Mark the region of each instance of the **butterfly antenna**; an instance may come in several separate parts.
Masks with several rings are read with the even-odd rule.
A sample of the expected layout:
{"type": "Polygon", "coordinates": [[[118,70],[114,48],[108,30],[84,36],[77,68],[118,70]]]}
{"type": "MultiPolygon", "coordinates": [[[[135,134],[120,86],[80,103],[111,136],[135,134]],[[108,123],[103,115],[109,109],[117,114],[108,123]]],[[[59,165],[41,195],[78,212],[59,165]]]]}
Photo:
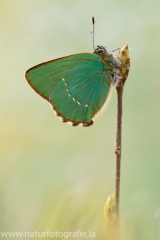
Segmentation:
{"type": "Polygon", "coordinates": [[[91,30],[92,40],[92,46],[94,51],[97,51],[95,50],[94,41],[94,25],[95,21],[94,20],[94,16],[92,16],[93,30],[92,32],[91,30]]]}

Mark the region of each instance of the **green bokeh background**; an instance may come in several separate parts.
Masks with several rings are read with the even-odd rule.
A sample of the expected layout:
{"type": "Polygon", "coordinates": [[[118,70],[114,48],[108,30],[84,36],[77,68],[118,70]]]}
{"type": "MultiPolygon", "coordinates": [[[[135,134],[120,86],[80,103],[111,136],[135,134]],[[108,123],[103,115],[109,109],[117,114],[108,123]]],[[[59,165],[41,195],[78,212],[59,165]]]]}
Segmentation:
{"type": "Polygon", "coordinates": [[[115,158],[114,154],[116,129],[116,95],[114,90],[109,104],[104,113],[97,119],[92,127],[85,129],[79,126],[74,128],[67,124],[62,124],[60,120],[56,118],[49,104],[32,90],[24,78],[24,72],[29,68],[42,62],[68,55],[84,52],[92,52],[92,47],[90,31],[92,27],[91,17],[95,15],[95,45],[102,44],[111,50],[123,46],[128,42],[131,56],[131,70],[125,86],[123,105],[123,115],[121,191],[121,219],[123,240],[160,240],[160,110],[160,79],[159,75],[160,35],[160,0],[151,1],[137,0],[133,1],[85,0],[0,0],[0,110],[0,227],[0,231],[48,231],[69,231],[94,231],[98,240],[109,239],[103,217],[103,208],[108,197],[114,193],[115,158]]]}

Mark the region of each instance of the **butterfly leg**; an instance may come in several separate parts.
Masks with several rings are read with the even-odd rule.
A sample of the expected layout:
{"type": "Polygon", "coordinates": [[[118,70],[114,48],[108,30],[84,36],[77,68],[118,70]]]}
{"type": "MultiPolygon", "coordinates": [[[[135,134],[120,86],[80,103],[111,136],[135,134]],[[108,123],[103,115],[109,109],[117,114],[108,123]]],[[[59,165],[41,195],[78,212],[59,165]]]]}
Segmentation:
{"type": "Polygon", "coordinates": [[[121,81],[121,79],[122,79],[127,76],[128,76],[128,73],[125,74],[121,76],[117,75],[113,75],[113,80],[114,78],[113,82],[113,86],[118,86],[121,81]]]}
{"type": "Polygon", "coordinates": [[[127,73],[123,75],[122,74],[121,79],[129,75],[127,74],[129,73],[127,73]]]}
{"type": "Polygon", "coordinates": [[[121,63],[122,66],[130,67],[130,65],[128,65],[121,63]]]}
{"type": "Polygon", "coordinates": [[[116,48],[118,49],[107,51],[110,52],[114,52],[121,49],[122,48],[116,48]]]}

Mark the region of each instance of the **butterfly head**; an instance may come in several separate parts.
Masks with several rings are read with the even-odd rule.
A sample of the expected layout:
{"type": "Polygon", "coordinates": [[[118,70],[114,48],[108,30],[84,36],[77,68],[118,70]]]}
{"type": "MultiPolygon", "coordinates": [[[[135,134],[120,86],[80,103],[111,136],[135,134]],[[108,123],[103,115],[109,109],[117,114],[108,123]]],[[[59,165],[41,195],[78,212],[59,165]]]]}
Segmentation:
{"type": "Polygon", "coordinates": [[[100,47],[99,44],[95,50],[95,53],[99,55],[99,54],[102,55],[106,55],[107,53],[107,49],[103,46],[101,45],[100,47]]]}

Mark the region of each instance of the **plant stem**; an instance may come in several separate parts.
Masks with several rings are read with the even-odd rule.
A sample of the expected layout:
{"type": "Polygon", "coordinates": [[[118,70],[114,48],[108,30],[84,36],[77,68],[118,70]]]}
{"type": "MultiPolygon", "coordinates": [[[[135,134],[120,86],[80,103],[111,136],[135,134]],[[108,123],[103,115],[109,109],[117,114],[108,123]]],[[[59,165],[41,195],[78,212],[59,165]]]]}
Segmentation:
{"type": "Polygon", "coordinates": [[[117,220],[117,226],[119,226],[119,212],[120,194],[120,176],[121,158],[121,141],[122,123],[122,105],[123,87],[123,83],[120,83],[120,85],[116,87],[117,95],[117,126],[116,143],[115,151],[116,161],[116,166],[115,183],[115,202],[116,206],[117,220]]]}

